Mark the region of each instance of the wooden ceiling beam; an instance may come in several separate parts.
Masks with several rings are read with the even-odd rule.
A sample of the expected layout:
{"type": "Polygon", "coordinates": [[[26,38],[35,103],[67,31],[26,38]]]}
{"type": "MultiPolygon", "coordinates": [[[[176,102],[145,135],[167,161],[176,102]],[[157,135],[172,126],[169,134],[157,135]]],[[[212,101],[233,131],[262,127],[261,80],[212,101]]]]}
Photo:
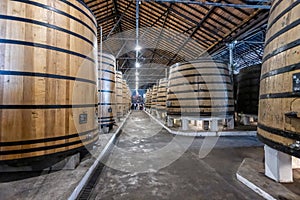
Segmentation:
{"type": "Polygon", "coordinates": [[[133,1],[130,2],[127,6],[124,12],[120,15],[116,1],[117,0],[113,0],[114,4],[115,13],[118,17],[119,16],[118,20],[115,24],[111,30],[108,34],[108,35],[105,36],[105,38],[108,38],[113,32],[116,28],[117,26],[119,30],[119,33],[122,33],[123,31],[121,23],[122,18],[126,15],[127,12],[131,5],[132,5],[133,1]]]}
{"type": "Polygon", "coordinates": [[[113,10],[113,6],[109,5],[111,6],[108,6],[104,9],[97,9],[97,11],[95,12],[93,12],[96,18],[100,17],[104,15],[105,15],[109,14],[107,12],[111,10],[112,11],[113,10]],[[102,14],[103,13],[105,14],[102,14]]]}
{"type": "MultiPolygon", "coordinates": [[[[238,25],[225,17],[216,12],[213,14],[219,17],[223,20],[234,26],[236,26],[238,25]]],[[[196,12],[200,12],[199,10],[189,5],[185,5],[196,12]]],[[[206,6],[201,6],[202,8],[208,11],[210,9],[206,7],[204,7],[206,6]]],[[[219,25],[220,23],[223,27],[224,25],[224,23],[219,22],[219,25]]],[[[210,18],[213,20],[214,19],[214,21],[218,21],[219,20],[215,20],[214,18],[210,18]]],[[[230,31],[232,28],[229,28],[230,31]]]]}
{"type": "MultiPolygon", "coordinates": [[[[250,16],[251,13],[248,12],[244,9],[243,9],[236,7],[235,9],[247,16],[250,16]]],[[[222,0],[226,3],[232,3],[226,0],[222,0]]]]}
{"type": "MultiPolygon", "coordinates": [[[[176,7],[184,12],[189,14],[190,15],[191,15],[196,18],[199,18],[199,16],[198,16],[193,13],[192,13],[184,8],[183,7],[179,7],[179,6],[175,4],[174,7],[176,7]]],[[[215,18],[210,18],[213,22],[217,24],[222,26],[223,27],[229,30],[231,30],[231,28],[226,25],[222,24],[220,21],[213,19],[215,18]]],[[[206,23],[216,29],[224,34],[226,33],[222,30],[221,30],[215,25],[207,21],[206,23]]],[[[202,12],[198,11],[197,13],[199,13],[204,16],[206,15],[202,12]]]]}
{"type": "Polygon", "coordinates": [[[248,30],[253,26],[255,26],[259,21],[259,25],[261,23],[266,23],[268,13],[264,13],[263,15],[259,16],[258,16],[261,12],[262,14],[262,10],[257,10],[248,17],[249,18],[244,19],[242,23],[234,28],[220,40],[216,42],[207,49],[208,52],[211,53],[215,51],[216,50],[212,50],[215,48],[219,45],[223,46],[222,42],[223,43],[229,42],[225,40],[229,40],[229,39],[232,35],[234,33],[239,29],[240,29],[246,25],[247,25],[247,29],[246,27],[245,29],[240,31],[235,37],[237,37],[243,33],[241,32],[244,32],[248,30]],[[257,18],[255,21],[254,19],[256,16],[257,18]],[[254,21],[252,21],[253,19],[254,21]]]}
{"type": "Polygon", "coordinates": [[[97,23],[100,25],[102,24],[100,23],[106,22],[104,21],[110,20],[118,16],[116,14],[112,14],[112,15],[107,16],[101,19],[97,19],[97,23]]]}
{"type": "Polygon", "coordinates": [[[171,60],[175,59],[179,52],[183,49],[190,39],[191,38],[192,38],[195,33],[196,35],[196,33],[200,28],[202,25],[207,19],[211,14],[212,13],[214,12],[215,8],[216,7],[212,7],[207,13],[201,20],[197,25],[197,26],[190,35],[189,38],[187,38],[183,44],[179,47],[176,53],[173,57],[168,63],[167,65],[168,65],[173,61],[171,60]]]}
{"type": "Polygon", "coordinates": [[[88,5],[91,3],[87,3],[87,5],[93,12],[98,9],[95,7],[101,7],[101,8],[105,6],[106,5],[111,5],[107,3],[109,2],[107,1],[103,1],[105,2],[100,2],[92,5],[88,5]]]}
{"type": "Polygon", "coordinates": [[[150,28],[146,28],[148,29],[144,32],[143,33],[141,36],[142,39],[144,36],[148,31],[149,30],[159,22],[157,21],[160,21],[164,15],[168,12],[168,8],[164,13],[160,15],[160,17],[155,20],[149,27],[150,28]]]}
{"type": "MultiPolygon", "coordinates": [[[[191,4],[202,6],[222,7],[242,8],[247,9],[264,9],[269,10],[271,6],[267,5],[253,4],[243,4],[229,3],[225,4],[220,2],[202,1],[186,0],[156,0],[156,2],[161,2],[174,3],[191,4]]],[[[142,1],[149,2],[154,0],[144,0],[142,1]]]]}
{"type": "Polygon", "coordinates": [[[154,54],[156,51],[156,49],[160,41],[159,39],[160,39],[162,35],[164,30],[163,30],[165,26],[168,16],[170,12],[170,10],[173,4],[171,3],[168,8],[165,15],[166,15],[164,19],[163,24],[160,31],[158,38],[158,40],[156,42],[153,54],[152,55],[151,60],[153,59],[155,54],[154,54]]]}
{"type": "MultiPolygon", "coordinates": [[[[111,0],[113,1],[113,5],[115,13],[115,14],[119,16],[119,17],[118,21],[116,25],[118,26],[119,32],[122,32],[122,27],[120,18],[122,18],[123,14],[121,17],[120,14],[120,13],[118,9],[117,1],[115,0],[111,0]]],[[[114,29],[114,28],[110,31],[112,32],[114,29]]],[[[131,0],[131,3],[129,5],[133,2],[131,0]]],[[[126,13],[126,10],[125,11],[126,13]]]]}
{"type": "Polygon", "coordinates": [[[221,10],[230,16],[234,17],[236,19],[241,22],[242,20],[243,22],[243,18],[242,18],[238,16],[233,12],[230,11],[225,8],[221,8],[223,7],[219,8],[221,10]]]}

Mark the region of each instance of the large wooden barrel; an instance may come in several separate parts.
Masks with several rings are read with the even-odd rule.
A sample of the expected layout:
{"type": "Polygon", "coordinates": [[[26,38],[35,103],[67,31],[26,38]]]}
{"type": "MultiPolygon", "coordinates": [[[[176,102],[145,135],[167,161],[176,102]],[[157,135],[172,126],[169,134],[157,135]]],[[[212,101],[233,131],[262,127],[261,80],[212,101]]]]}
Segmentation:
{"type": "Polygon", "coordinates": [[[116,77],[115,58],[113,55],[105,53],[99,53],[99,64],[98,68],[99,68],[98,72],[99,88],[99,104],[98,102],[99,108],[99,125],[102,127],[107,127],[112,128],[112,127],[115,122],[116,112],[117,112],[115,104],[116,98],[116,77]]]}
{"type": "Polygon", "coordinates": [[[127,85],[126,80],[123,79],[122,82],[122,107],[124,116],[128,111],[127,106],[128,97],[127,99],[127,85]]]}
{"type": "Polygon", "coordinates": [[[157,94],[158,86],[156,85],[154,85],[152,89],[151,96],[151,108],[152,110],[156,110],[157,108],[157,94]]]}
{"type": "Polygon", "coordinates": [[[117,116],[119,117],[123,116],[123,106],[122,108],[123,103],[122,90],[123,90],[122,85],[123,84],[122,81],[122,73],[121,71],[117,71],[116,76],[116,104],[117,116]]]}
{"type": "Polygon", "coordinates": [[[165,78],[159,80],[159,84],[157,94],[157,111],[162,112],[166,112],[166,104],[167,88],[168,80],[165,78]]]}
{"type": "Polygon", "coordinates": [[[90,145],[98,139],[96,116],[96,109],[97,105],[96,96],[97,87],[96,80],[97,41],[96,34],[96,21],[92,13],[81,2],[74,0],[66,2],[57,0],[47,1],[14,1],[2,0],[0,7],[0,107],[0,163],[15,163],[25,165],[50,165],[55,158],[63,158],[68,155],[84,150],[86,145],[90,145]]]}
{"type": "Polygon", "coordinates": [[[167,114],[169,115],[201,117],[208,117],[225,118],[234,114],[234,108],[232,84],[227,65],[221,61],[213,61],[206,58],[201,59],[184,63],[178,63],[170,67],[170,73],[168,82],[167,103],[167,114]]]}
{"type": "Polygon", "coordinates": [[[238,86],[237,88],[238,82],[238,74],[233,74],[233,93],[234,103],[236,113],[237,111],[237,90],[238,86]]]}
{"type": "Polygon", "coordinates": [[[260,79],[261,65],[259,64],[257,65],[251,66],[241,69],[237,77],[237,112],[239,113],[256,115],[258,114],[259,92],[259,85],[260,79]]]}
{"type": "Polygon", "coordinates": [[[145,104],[146,108],[150,109],[151,105],[151,97],[152,89],[148,88],[150,89],[147,89],[146,95],[146,99],[145,102],[146,100],[145,104]]]}
{"type": "Polygon", "coordinates": [[[295,146],[296,141],[300,141],[300,54],[300,5],[300,1],[286,1],[274,0],[272,6],[269,19],[261,74],[260,91],[258,127],[258,136],[261,141],[271,147],[289,154],[300,158],[300,149],[295,146]]]}
{"type": "Polygon", "coordinates": [[[131,107],[131,92],[129,87],[127,83],[126,85],[127,86],[126,89],[126,107],[127,113],[130,109],[131,107]]]}

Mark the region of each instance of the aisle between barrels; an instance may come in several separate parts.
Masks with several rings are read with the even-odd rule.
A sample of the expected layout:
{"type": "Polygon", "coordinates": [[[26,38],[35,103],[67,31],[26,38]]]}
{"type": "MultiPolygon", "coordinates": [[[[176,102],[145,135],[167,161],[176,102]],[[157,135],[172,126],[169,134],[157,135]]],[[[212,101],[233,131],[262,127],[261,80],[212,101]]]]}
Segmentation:
{"type": "Polygon", "coordinates": [[[245,157],[262,160],[263,151],[261,143],[254,137],[227,137],[213,138],[217,141],[212,150],[204,159],[199,159],[199,153],[200,147],[206,138],[197,138],[185,139],[188,137],[176,136],[170,134],[143,112],[134,110],[122,130],[122,133],[116,146],[113,150],[107,162],[107,166],[103,170],[91,196],[91,199],[250,199],[262,199],[235,178],[235,174],[239,166],[245,157]]]}

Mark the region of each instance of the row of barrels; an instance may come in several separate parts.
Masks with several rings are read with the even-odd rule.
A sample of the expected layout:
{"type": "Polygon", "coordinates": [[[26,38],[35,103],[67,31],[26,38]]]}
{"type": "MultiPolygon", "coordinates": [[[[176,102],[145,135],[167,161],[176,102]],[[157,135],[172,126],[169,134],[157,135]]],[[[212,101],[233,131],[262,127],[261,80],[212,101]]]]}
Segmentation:
{"type": "Polygon", "coordinates": [[[228,67],[223,61],[216,61],[206,58],[193,61],[182,63],[178,63],[170,67],[170,71],[168,79],[160,79],[158,86],[155,85],[147,91],[146,96],[150,99],[146,100],[146,107],[162,112],[166,112],[168,115],[175,116],[200,117],[217,117],[222,118],[234,115],[234,105],[232,85],[228,67]]]}
{"type": "Polygon", "coordinates": [[[146,93],[145,107],[148,109],[156,110],[160,112],[166,112],[166,104],[167,88],[168,80],[165,78],[159,80],[158,85],[154,85],[153,87],[148,89],[146,93]]]}
{"type": "MultiPolygon", "coordinates": [[[[32,165],[32,158],[48,155],[61,155],[66,156],[94,143],[98,137],[97,109],[101,116],[102,105],[107,115],[108,122],[112,121],[111,115],[113,107],[110,102],[105,100],[98,102],[97,87],[101,79],[97,81],[97,22],[91,11],[79,0],[34,3],[30,1],[1,1],[0,13],[2,17],[0,23],[0,114],[1,118],[0,131],[0,162],[19,163],[19,159],[32,165]],[[44,15],[50,11],[52,15],[44,15]]],[[[300,151],[295,144],[300,141],[300,100],[300,61],[299,57],[300,47],[300,22],[300,1],[287,1],[273,0],[270,13],[260,80],[258,137],[262,141],[273,148],[300,158],[300,151]]],[[[171,67],[166,99],[166,109],[169,115],[182,115],[217,116],[232,115],[233,109],[233,97],[232,86],[229,81],[230,77],[222,62],[212,62],[206,59],[192,63],[182,63],[171,67]]],[[[157,110],[158,89],[151,91],[151,103],[157,110]]],[[[117,113],[126,110],[126,106],[115,109],[117,113]]],[[[119,99],[111,96],[111,101],[119,99]]]]}
{"type": "Polygon", "coordinates": [[[120,83],[116,82],[115,59],[112,55],[100,55],[97,51],[97,22],[93,14],[83,2],[75,0],[65,1],[54,0],[50,1],[8,1],[1,1],[0,12],[0,106],[0,164],[19,165],[49,165],[67,156],[90,148],[98,140],[99,126],[110,126],[114,121],[115,111],[123,116],[129,109],[130,91],[125,81],[120,79],[120,83]],[[116,103],[123,108],[114,108],[116,103]],[[51,11],[51,15],[44,15],[51,11]],[[116,90],[116,86],[123,89],[116,90]],[[127,95],[124,101],[123,95],[127,95]],[[43,161],[47,158],[47,162],[43,161]]]}
{"type": "MultiPolygon", "coordinates": [[[[180,76],[184,77],[193,74],[192,79],[196,78],[198,74],[202,74],[202,78],[200,82],[191,80],[191,78],[180,82],[179,78],[174,78],[176,81],[172,83],[173,70],[171,73],[170,87],[168,87],[168,78],[160,79],[158,86],[155,85],[147,90],[146,95],[146,108],[151,108],[166,113],[167,103],[168,101],[169,114],[182,115],[181,112],[186,104],[194,105],[203,104],[205,107],[204,102],[195,101],[190,97],[192,96],[196,96],[198,101],[200,97],[208,99],[208,92],[210,97],[214,96],[219,99],[222,100],[219,95],[226,96],[228,91],[232,92],[231,86],[231,82],[226,64],[222,62],[222,70],[226,71],[220,71],[220,67],[215,65],[220,65],[220,61],[212,61],[210,72],[213,70],[218,78],[223,80],[220,74],[225,73],[227,84],[227,90],[220,94],[220,89],[224,83],[220,81],[215,81],[215,85],[211,86],[208,84],[213,84],[204,74],[204,64],[208,68],[208,63],[203,62],[203,60],[199,60],[192,63],[178,64],[178,66],[187,65],[194,66],[198,65],[198,70],[197,67],[190,69],[189,75],[180,73],[180,76]],[[194,89],[196,83],[201,89],[201,85],[205,85],[205,87],[210,87],[208,91],[202,89],[203,93],[195,93],[194,89]],[[174,113],[171,106],[178,102],[173,101],[179,101],[180,106],[180,110],[174,113]],[[183,85],[185,92],[176,87],[180,85],[183,85]],[[167,88],[171,88],[168,91],[168,96],[167,93],[167,88]],[[174,87],[179,90],[174,91],[174,87]],[[180,93],[183,92],[180,99],[180,93]],[[190,91],[195,94],[189,94],[190,91]],[[191,96],[187,99],[186,96],[191,96]],[[214,92],[219,92],[219,93],[212,93],[214,92]],[[183,101],[190,100],[187,102],[183,101]]],[[[231,106],[233,105],[232,99],[236,101],[236,107],[235,112],[240,113],[254,115],[258,115],[259,93],[259,85],[261,70],[261,65],[259,64],[240,69],[240,73],[234,76],[234,98],[230,97],[228,99],[231,106]]],[[[217,78],[212,76],[212,73],[208,74],[206,72],[206,76],[211,75],[213,80],[217,78]]],[[[187,115],[193,115],[189,109],[187,115]]],[[[180,69],[176,71],[182,71],[182,67],[180,69]]],[[[214,101],[211,97],[209,101],[214,101]]],[[[210,105],[211,105],[211,102],[205,106],[210,105]]],[[[185,68],[187,72],[189,68],[185,68]]],[[[212,112],[208,110],[207,113],[212,112]]],[[[229,95],[232,96],[231,92],[229,95]]]]}
{"type": "MultiPolygon", "coordinates": [[[[268,146],[296,157],[300,158],[300,97],[300,35],[296,33],[300,32],[300,1],[292,1],[286,2],[279,0],[273,0],[270,12],[266,37],[262,66],[255,66],[250,69],[242,69],[240,73],[237,77],[237,111],[243,113],[256,114],[258,111],[258,138],[268,146]]],[[[213,62],[209,60],[202,59],[193,62],[185,63],[179,63],[170,67],[170,75],[168,79],[167,97],[166,102],[167,115],[194,116],[192,115],[214,117],[232,115],[234,111],[233,94],[232,84],[225,64],[218,61],[213,62]]],[[[157,86],[155,86],[146,94],[152,102],[148,101],[147,106],[153,109],[157,109],[157,86]]]]}
{"type": "Polygon", "coordinates": [[[131,103],[131,93],[127,83],[122,77],[122,72],[116,70],[116,60],[114,56],[106,53],[99,53],[99,57],[98,62],[99,62],[98,77],[98,83],[99,87],[98,94],[99,98],[98,99],[98,122],[101,128],[105,127],[112,128],[115,123],[117,118],[120,118],[125,115],[129,111],[131,103]]]}

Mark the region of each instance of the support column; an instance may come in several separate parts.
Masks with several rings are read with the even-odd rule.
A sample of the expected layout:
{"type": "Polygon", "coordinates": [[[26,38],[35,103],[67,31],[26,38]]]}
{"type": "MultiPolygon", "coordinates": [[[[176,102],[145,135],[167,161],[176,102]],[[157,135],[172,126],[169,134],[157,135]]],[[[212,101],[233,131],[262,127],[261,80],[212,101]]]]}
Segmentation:
{"type": "Polygon", "coordinates": [[[187,119],[183,119],[185,118],[181,119],[182,126],[182,130],[189,130],[189,120],[187,119]]]}
{"type": "Polygon", "coordinates": [[[300,159],[296,157],[292,157],[292,168],[295,169],[300,169],[300,159]]]}
{"type": "Polygon", "coordinates": [[[286,183],[293,182],[292,161],[292,156],[276,150],[266,145],[264,146],[265,160],[265,175],[270,178],[276,181],[277,182],[286,183]]]}
{"type": "Polygon", "coordinates": [[[230,119],[226,119],[227,124],[227,128],[230,129],[234,129],[234,118],[228,118],[230,119]]]}
{"type": "Polygon", "coordinates": [[[194,124],[193,125],[197,127],[197,120],[194,120],[194,124]]]}
{"type": "Polygon", "coordinates": [[[172,118],[169,116],[167,116],[167,126],[169,127],[173,127],[174,125],[174,123],[173,118],[172,118]]]}
{"type": "Polygon", "coordinates": [[[216,119],[212,119],[210,122],[210,131],[218,131],[218,120],[216,119]]]}
{"type": "Polygon", "coordinates": [[[202,124],[203,130],[209,130],[209,121],[202,121],[202,124]]]}
{"type": "Polygon", "coordinates": [[[250,117],[243,114],[242,116],[241,114],[241,123],[244,125],[250,125],[250,117]]]}
{"type": "Polygon", "coordinates": [[[109,126],[104,126],[102,129],[103,133],[105,134],[109,133],[109,126]]]}
{"type": "Polygon", "coordinates": [[[158,119],[161,119],[161,116],[159,111],[156,111],[156,115],[158,119]]]}

